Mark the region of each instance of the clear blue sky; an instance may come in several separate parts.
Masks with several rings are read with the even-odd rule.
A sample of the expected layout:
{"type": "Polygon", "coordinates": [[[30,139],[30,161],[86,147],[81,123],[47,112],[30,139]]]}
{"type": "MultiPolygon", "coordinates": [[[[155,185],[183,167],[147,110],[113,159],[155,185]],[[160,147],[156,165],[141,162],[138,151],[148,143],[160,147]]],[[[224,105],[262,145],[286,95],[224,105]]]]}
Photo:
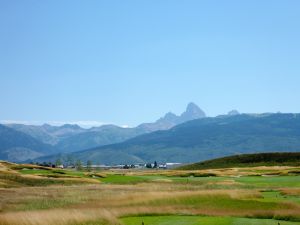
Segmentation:
{"type": "Polygon", "coordinates": [[[0,120],[39,121],[97,121],[108,123],[136,125],[142,122],[153,121],[169,111],[176,113],[182,112],[188,102],[192,101],[199,105],[210,117],[224,113],[232,109],[237,109],[242,112],[300,112],[300,1],[252,0],[245,1],[155,0],[84,1],[66,0],[32,1],[0,0],[0,120]]]}

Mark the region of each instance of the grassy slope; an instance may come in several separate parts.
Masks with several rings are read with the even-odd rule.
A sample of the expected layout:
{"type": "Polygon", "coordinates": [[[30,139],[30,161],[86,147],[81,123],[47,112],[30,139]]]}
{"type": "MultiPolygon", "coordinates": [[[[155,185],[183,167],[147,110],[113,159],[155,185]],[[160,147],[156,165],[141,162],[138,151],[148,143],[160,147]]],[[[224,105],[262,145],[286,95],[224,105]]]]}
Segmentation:
{"type": "MultiPolygon", "coordinates": [[[[0,189],[0,225],[40,225],[60,224],[64,225],[75,224],[104,224],[107,218],[110,224],[118,224],[111,221],[120,221],[126,225],[141,224],[141,219],[147,224],[162,225],[174,224],[181,225],[189,224],[218,225],[261,225],[277,225],[278,221],[273,219],[281,219],[280,225],[299,225],[300,217],[300,178],[299,173],[289,173],[293,171],[300,171],[300,168],[288,167],[270,167],[223,169],[208,170],[216,176],[206,176],[209,172],[204,170],[198,171],[125,170],[94,172],[52,169],[30,165],[20,165],[1,162],[0,167],[0,174],[9,172],[19,177],[29,179],[31,183],[17,180],[19,188],[0,189]],[[261,176],[267,174],[275,174],[280,173],[284,174],[279,176],[261,176]],[[92,185],[85,185],[91,181],[97,181],[92,185]],[[69,186],[64,184],[84,184],[69,186]],[[40,222],[32,223],[33,218],[40,222]],[[183,215],[199,215],[197,216],[181,216],[183,215]],[[59,217],[65,218],[60,222],[59,217]],[[146,218],[145,215],[153,215],[146,218]],[[170,215],[165,217],[161,214],[170,215]],[[242,217],[252,217],[247,219],[242,217]]],[[[5,180],[0,178],[0,185],[5,180]]]]}
{"type": "Polygon", "coordinates": [[[300,114],[264,114],[253,116],[243,114],[235,116],[225,117],[205,118],[188,122],[177,126],[169,130],[155,132],[138,136],[134,138],[118,144],[108,145],[74,153],[70,155],[54,155],[35,159],[41,162],[46,161],[54,161],[59,158],[66,160],[70,157],[84,161],[90,160],[104,164],[127,164],[143,162],[151,162],[155,161],[162,162],[193,162],[226,156],[238,153],[252,153],[277,151],[284,152],[296,152],[300,150],[300,114]]]}
{"type": "Polygon", "coordinates": [[[190,170],[209,169],[219,168],[242,167],[268,166],[300,166],[300,152],[290,152],[288,153],[268,153],[250,154],[238,155],[226,157],[205,161],[184,166],[176,169],[190,170]]]}
{"type": "Polygon", "coordinates": [[[44,155],[48,154],[52,154],[56,153],[56,149],[52,146],[44,143],[26,134],[0,124],[0,159],[3,160],[21,161],[28,160],[44,155]]]}
{"type": "MultiPolygon", "coordinates": [[[[132,217],[122,218],[122,222],[126,225],[141,225],[143,221],[145,225],[202,225],[200,224],[207,225],[245,225],[249,224],[254,225],[277,225],[278,221],[274,220],[270,219],[252,219],[244,218],[222,217],[212,217],[190,216],[146,216],[144,217],[132,217]]],[[[299,225],[300,222],[279,221],[280,225],[299,225]]]]}
{"type": "Polygon", "coordinates": [[[88,173],[81,171],[77,171],[56,169],[45,167],[27,164],[19,164],[9,163],[4,161],[0,161],[0,188],[2,187],[6,188],[13,187],[36,186],[61,185],[83,184],[100,183],[99,179],[96,179],[101,176],[94,172],[92,173],[88,173]]]}

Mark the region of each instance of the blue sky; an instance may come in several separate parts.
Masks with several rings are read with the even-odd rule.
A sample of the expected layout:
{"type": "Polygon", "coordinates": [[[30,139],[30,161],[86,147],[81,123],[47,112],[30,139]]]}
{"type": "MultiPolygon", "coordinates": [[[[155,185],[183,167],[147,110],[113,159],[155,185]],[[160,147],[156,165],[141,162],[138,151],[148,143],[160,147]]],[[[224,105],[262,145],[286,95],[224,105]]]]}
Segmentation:
{"type": "Polygon", "coordinates": [[[167,112],[181,113],[188,102],[192,101],[197,104],[210,116],[226,113],[233,108],[243,112],[300,112],[300,12],[300,1],[253,0],[243,1],[157,0],[81,1],[71,0],[31,1],[1,0],[0,8],[0,120],[47,122],[94,121],[134,126],[140,123],[154,121],[167,112]]]}

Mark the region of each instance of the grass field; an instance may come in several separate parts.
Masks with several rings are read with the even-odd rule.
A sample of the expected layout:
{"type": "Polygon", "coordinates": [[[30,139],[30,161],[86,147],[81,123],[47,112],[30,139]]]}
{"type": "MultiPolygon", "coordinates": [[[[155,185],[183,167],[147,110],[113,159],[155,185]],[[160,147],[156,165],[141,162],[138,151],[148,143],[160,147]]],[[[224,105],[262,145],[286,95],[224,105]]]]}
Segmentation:
{"type": "MultiPolygon", "coordinates": [[[[199,225],[203,224],[208,225],[243,225],[247,224],[256,225],[277,225],[278,221],[270,219],[255,219],[232,217],[218,217],[196,216],[143,216],[141,217],[130,217],[122,218],[121,221],[126,225],[131,225],[142,224],[143,221],[145,225],[174,225],[199,225]]],[[[279,222],[282,225],[295,225],[300,223],[295,222],[283,221],[279,222]]]]}
{"type": "Polygon", "coordinates": [[[298,167],[252,167],[201,170],[193,171],[159,170],[134,170],[80,171],[46,168],[29,165],[19,165],[0,162],[0,225],[47,225],[51,224],[66,225],[88,225],[98,224],[103,225],[122,224],[127,225],[144,224],[163,225],[174,224],[183,225],[188,224],[219,225],[257,225],[285,225],[300,224],[300,179],[298,167]]]}

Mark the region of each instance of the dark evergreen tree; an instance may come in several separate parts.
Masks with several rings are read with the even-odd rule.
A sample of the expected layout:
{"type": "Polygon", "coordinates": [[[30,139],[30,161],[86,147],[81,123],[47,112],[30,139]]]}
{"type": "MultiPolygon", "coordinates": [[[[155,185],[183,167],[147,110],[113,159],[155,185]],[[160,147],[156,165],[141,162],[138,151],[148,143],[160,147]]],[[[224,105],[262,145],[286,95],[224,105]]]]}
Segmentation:
{"type": "Polygon", "coordinates": [[[75,166],[77,170],[82,170],[82,164],[80,160],[77,160],[75,166]]]}
{"type": "Polygon", "coordinates": [[[90,160],[88,160],[86,166],[87,170],[90,171],[92,170],[92,161],[90,160]]]}

